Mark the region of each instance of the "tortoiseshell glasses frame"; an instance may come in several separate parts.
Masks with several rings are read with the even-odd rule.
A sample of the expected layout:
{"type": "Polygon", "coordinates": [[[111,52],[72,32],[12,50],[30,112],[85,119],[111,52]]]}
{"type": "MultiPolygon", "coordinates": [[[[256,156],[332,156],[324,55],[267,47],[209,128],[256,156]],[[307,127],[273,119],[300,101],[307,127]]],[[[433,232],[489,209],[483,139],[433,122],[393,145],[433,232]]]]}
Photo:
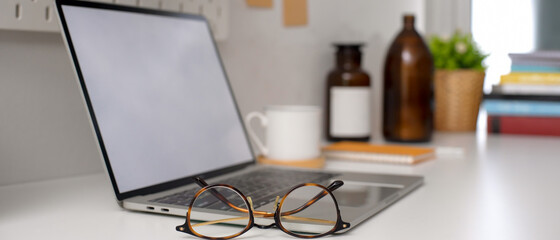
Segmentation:
{"type": "MultiPolygon", "coordinates": [[[[203,187],[194,196],[189,206],[186,216],[186,222],[182,225],[177,226],[175,230],[190,234],[201,238],[210,239],[230,239],[241,235],[246,232],[254,226],[258,228],[265,229],[276,227],[288,234],[295,237],[304,238],[316,238],[335,233],[341,230],[349,228],[350,224],[342,220],[338,204],[332,192],[340,187],[344,184],[341,180],[336,180],[326,187],[315,183],[305,183],[297,185],[292,188],[278,201],[280,197],[276,197],[275,208],[274,212],[254,211],[251,198],[246,196],[233,186],[222,184],[216,184],[210,185],[200,178],[195,178],[197,184],[203,187]],[[192,228],[198,224],[191,225],[191,215],[193,206],[198,197],[207,190],[220,201],[236,211],[247,213],[249,218],[247,226],[237,233],[223,237],[217,237],[207,236],[197,232],[192,228]],[[331,230],[313,235],[307,234],[301,234],[287,229],[283,226],[281,217],[297,218],[301,221],[321,222],[326,220],[297,217],[292,215],[302,211],[309,207],[327,195],[332,197],[336,211],[336,222],[332,222],[333,226],[331,230]],[[319,187],[322,190],[312,198],[300,206],[290,211],[281,212],[282,207],[288,195],[296,190],[307,186],[319,187]],[[216,190],[217,187],[226,188],[238,194],[243,199],[245,206],[250,206],[246,208],[237,206],[216,190]],[[274,223],[267,225],[256,224],[254,220],[255,215],[264,218],[274,218],[274,223]]],[[[218,221],[198,223],[200,225],[207,225],[223,222],[219,220],[218,221]]]]}

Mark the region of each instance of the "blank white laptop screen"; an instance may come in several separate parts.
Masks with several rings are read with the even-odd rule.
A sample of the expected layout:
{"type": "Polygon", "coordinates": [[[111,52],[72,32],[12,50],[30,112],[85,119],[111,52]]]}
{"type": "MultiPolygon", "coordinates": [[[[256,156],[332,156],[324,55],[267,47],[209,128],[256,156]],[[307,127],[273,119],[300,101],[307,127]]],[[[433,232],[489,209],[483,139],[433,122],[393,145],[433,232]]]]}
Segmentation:
{"type": "Polygon", "coordinates": [[[72,42],[116,182],[121,193],[221,168],[252,161],[252,154],[217,52],[206,22],[199,18],[182,18],[69,6],[62,6],[72,42]]]}

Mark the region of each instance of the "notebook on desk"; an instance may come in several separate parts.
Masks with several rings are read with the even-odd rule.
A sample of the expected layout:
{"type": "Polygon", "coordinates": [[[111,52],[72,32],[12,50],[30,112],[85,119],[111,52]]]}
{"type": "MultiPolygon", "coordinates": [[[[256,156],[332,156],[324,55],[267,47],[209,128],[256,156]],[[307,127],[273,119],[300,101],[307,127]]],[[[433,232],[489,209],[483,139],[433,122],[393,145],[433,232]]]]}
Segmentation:
{"type": "Polygon", "coordinates": [[[422,184],[423,177],[343,172],[334,172],[279,168],[257,165],[242,120],[207,21],[201,16],[81,1],[57,0],[56,4],[64,36],[75,70],[99,148],[118,203],[123,207],[131,210],[184,216],[193,193],[197,190],[192,177],[201,177],[212,183],[227,183],[245,192],[251,192],[251,198],[259,200],[257,208],[270,206],[270,196],[281,195],[291,185],[304,182],[314,182],[326,185],[338,178],[346,184],[334,192],[340,204],[343,219],[354,226],[396,201],[422,184]],[[274,190],[250,189],[243,184],[249,182],[262,183],[272,180],[276,184],[274,190]],[[364,194],[345,194],[346,189],[359,190],[364,194]],[[288,179],[284,185],[277,184],[277,179],[288,179]]]}
{"type": "Polygon", "coordinates": [[[326,158],[335,159],[371,162],[405,164],[414,164],[435,158],[436,154],[434,148],[383,144],[374,144],[359,142],[344,141],[342,142],[334,143],[324,147],[322,151],[326,158]]]}

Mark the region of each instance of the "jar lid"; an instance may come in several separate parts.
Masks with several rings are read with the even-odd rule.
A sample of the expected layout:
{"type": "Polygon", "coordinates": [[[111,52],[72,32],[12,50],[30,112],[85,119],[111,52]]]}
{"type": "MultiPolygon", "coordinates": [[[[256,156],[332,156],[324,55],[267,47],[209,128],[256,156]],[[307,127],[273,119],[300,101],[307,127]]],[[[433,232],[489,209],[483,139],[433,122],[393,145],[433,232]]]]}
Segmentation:
{"type": "Polygon", "coordinates": [[[358,49],[366,45],[364,44],[366,43],[356,42],[346,42],[342,43],[334,43],[333,45],[338,48],[340,49],[345,48],[356,48],[358,49]]]}

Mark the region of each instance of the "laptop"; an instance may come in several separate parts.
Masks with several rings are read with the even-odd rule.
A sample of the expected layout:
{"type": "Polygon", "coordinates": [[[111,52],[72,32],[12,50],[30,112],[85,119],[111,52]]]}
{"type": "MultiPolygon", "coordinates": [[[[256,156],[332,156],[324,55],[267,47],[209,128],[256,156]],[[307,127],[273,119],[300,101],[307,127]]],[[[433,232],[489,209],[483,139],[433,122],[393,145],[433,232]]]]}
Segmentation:
{"type": "Polygon", "coordinates": [[[154,213],[184,216],[193,194],[198,188],[193,177],[200,177],[211,183],[224,183],[232,185],[254,199],[255,209],[270,209],[276,195],[281,196],[292,186],[306,181],[326,185],[335,180],[343,180],[345,185],[333,192],[340,206],[342,218],[353,227],[382,210],[422,184],[424,177],[315,170],[307,170],[257,165],[243,121],[207,21],[202,16],[82,1],[57,0],[56,5],[66,45],[69,51],[97,141],[100,154],[105,164],[118,204],[125,209],[154,213]],[[250,183],[263,183],[271,180],[274,187],[246,186],[250,183]]]}

